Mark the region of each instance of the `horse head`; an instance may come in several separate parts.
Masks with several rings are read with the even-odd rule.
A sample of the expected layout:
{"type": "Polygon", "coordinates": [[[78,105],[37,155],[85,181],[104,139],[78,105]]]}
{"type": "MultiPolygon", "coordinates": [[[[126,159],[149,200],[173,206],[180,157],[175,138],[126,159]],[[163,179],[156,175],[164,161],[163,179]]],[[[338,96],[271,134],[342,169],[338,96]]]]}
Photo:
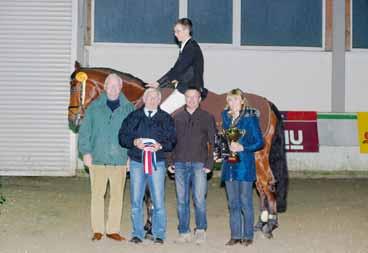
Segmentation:
{"type": "Polygon", "coordinates": [[[70,87],[70,97],[68,111],[68,118],[70,126],[74,128],[78,128],[81,120],[84,116],[85,111],[91,102],[97,97],[104,91],[104,78],[96,78],[94,72],[88,69],[77,69],[71,74],[70,87]]]}
{"type": "Polygon", "coordinates": [[[122,91],[129,101],[130,101],[134,104],[138,103],[144,91],[145,83],[141,80],[129,74],[118,71],[108,68],[82,68],[78,62],[75,62],[75,71],[71,74],[70,83],[70,96],[68,110],[68,118],[71,129],[77,131],[81,121],[83,119],[85,111],[88,107],[104,90],[104,82],[106,78],[110,73],[114,73],[120,76],[123,81],[123,86],[122,91]]]}

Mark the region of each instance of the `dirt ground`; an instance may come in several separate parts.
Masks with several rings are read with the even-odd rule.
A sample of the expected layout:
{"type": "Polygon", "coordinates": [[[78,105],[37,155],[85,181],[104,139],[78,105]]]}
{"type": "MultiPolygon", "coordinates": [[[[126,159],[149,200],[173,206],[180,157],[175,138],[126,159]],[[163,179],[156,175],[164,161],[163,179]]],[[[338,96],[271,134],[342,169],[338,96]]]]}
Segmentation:
{"type": "MultiPolygon", "coordinates": [[[[280,227],[274,232],[274,238],[269,240],[256,233],[254,244],[250,247],[238,246],[223,246],[229,237],[228,214],[224,189],[219,187],[218,179],[209,180],[208,207],[208,241],[203,245],[199,246],[192,244],[178,245],[173,242],[176,236],[177,217],[176,216],[174,186],[172,181],[168,180],[166,188],[167,192],[166,200],[168,211],[168,237],[163,246],[155,245],[146,240],[143,245],[133,245],[127,242],[116,242],[105,238],[98,242],[91,242],[89,203],[90,194],[89,187],[89,179],[85,177],[62,178],[44,177],[6,177],[1,179],[3,185],[1,190],[8,201],[0,209],[0,253],[40,253],[44,252],[57,253],[133,252],[137,253],[142,252],[199,252],[305,252],[368,252],[368,179],[291,179],[289,192],[288,211],[279,216],[280,227]]],[[[129,185],[126,186],[122,226],[122,234],[130,238],[130,222],[129,185]]],[[[255,202],[259,198],[255,196],[255,202]]]]}

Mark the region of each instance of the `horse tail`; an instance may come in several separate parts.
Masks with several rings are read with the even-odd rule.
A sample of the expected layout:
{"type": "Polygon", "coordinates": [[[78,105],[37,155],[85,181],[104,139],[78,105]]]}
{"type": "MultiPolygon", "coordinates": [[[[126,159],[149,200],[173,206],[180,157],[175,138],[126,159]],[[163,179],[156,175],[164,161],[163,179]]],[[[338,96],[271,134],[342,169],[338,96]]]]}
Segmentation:
{"type": "Polygon", "coordinates": [[[286,211],[287,207],[288,180],[288,172],[284,135],[284,129],[282,116],[279,110],[274,104],[270,102],[271,109],[275,114],[277,118],[277,122],[275,131],[275,135],[273,136],[271,148],[269,158],[270,166],[273,174],[276,180],[276,191],[277,207],[277,211],[281,213],[286,211]]]}

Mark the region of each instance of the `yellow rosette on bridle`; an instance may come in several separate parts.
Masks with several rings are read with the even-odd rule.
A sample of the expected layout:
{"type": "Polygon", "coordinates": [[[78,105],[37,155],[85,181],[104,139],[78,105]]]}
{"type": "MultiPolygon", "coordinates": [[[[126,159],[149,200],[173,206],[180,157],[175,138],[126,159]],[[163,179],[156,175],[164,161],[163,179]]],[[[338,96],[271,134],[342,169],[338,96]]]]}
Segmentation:
{"type": "Polygon", "coordinates": [[[76,75],[76,80],[82,83],[81,96],[81,104],[84,105],[85,95],[86,86],[86,82],[88,78],[88,75],[84,72],[78,72],[76,75]]]}

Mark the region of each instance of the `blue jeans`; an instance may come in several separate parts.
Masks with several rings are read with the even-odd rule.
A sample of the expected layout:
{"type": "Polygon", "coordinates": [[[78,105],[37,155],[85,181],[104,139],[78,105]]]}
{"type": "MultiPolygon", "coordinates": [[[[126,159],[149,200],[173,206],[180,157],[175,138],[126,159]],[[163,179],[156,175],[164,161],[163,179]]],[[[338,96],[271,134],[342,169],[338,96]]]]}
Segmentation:
{"type": "Polygon", "coordinates": [[[152,225],[152,231],[154,238],[158,238],[165,239],[167,221],[165,203],[165,191],[164,187],[165,183],[166,169],[164,161],[157,162],[157,170],[153,170],[152,175],[144,174],[143,164],[132,160],[130,163],[130,195],[132,212],[131,210],[132,232],[132,236],[142,239],[144,238],[144,220],[143,201],[146,183],[148,183],[153,204],[152,225]]]}
{"type": "Polygon", "coordinates": [[[241,181],[232,181],[225,181],[228,201],[230,226],[232,239],[244,239],[253,240],[254,234],[254,222],[253,199],[253,182],[241,181]]]}
{"type": "Polygon", "coordinates": [[[206,206],[207,182],[207,176],[203,169],[203,163],[197,162],[175,162],[175,182],[176,186],[177,206],[177,211],[179,222],[178,229],[179,233],[186,233],[190,232],[190,190],[192,190],[193,199],[194,205],[195,217],[196,229],[207,229],[206,206]]]}

